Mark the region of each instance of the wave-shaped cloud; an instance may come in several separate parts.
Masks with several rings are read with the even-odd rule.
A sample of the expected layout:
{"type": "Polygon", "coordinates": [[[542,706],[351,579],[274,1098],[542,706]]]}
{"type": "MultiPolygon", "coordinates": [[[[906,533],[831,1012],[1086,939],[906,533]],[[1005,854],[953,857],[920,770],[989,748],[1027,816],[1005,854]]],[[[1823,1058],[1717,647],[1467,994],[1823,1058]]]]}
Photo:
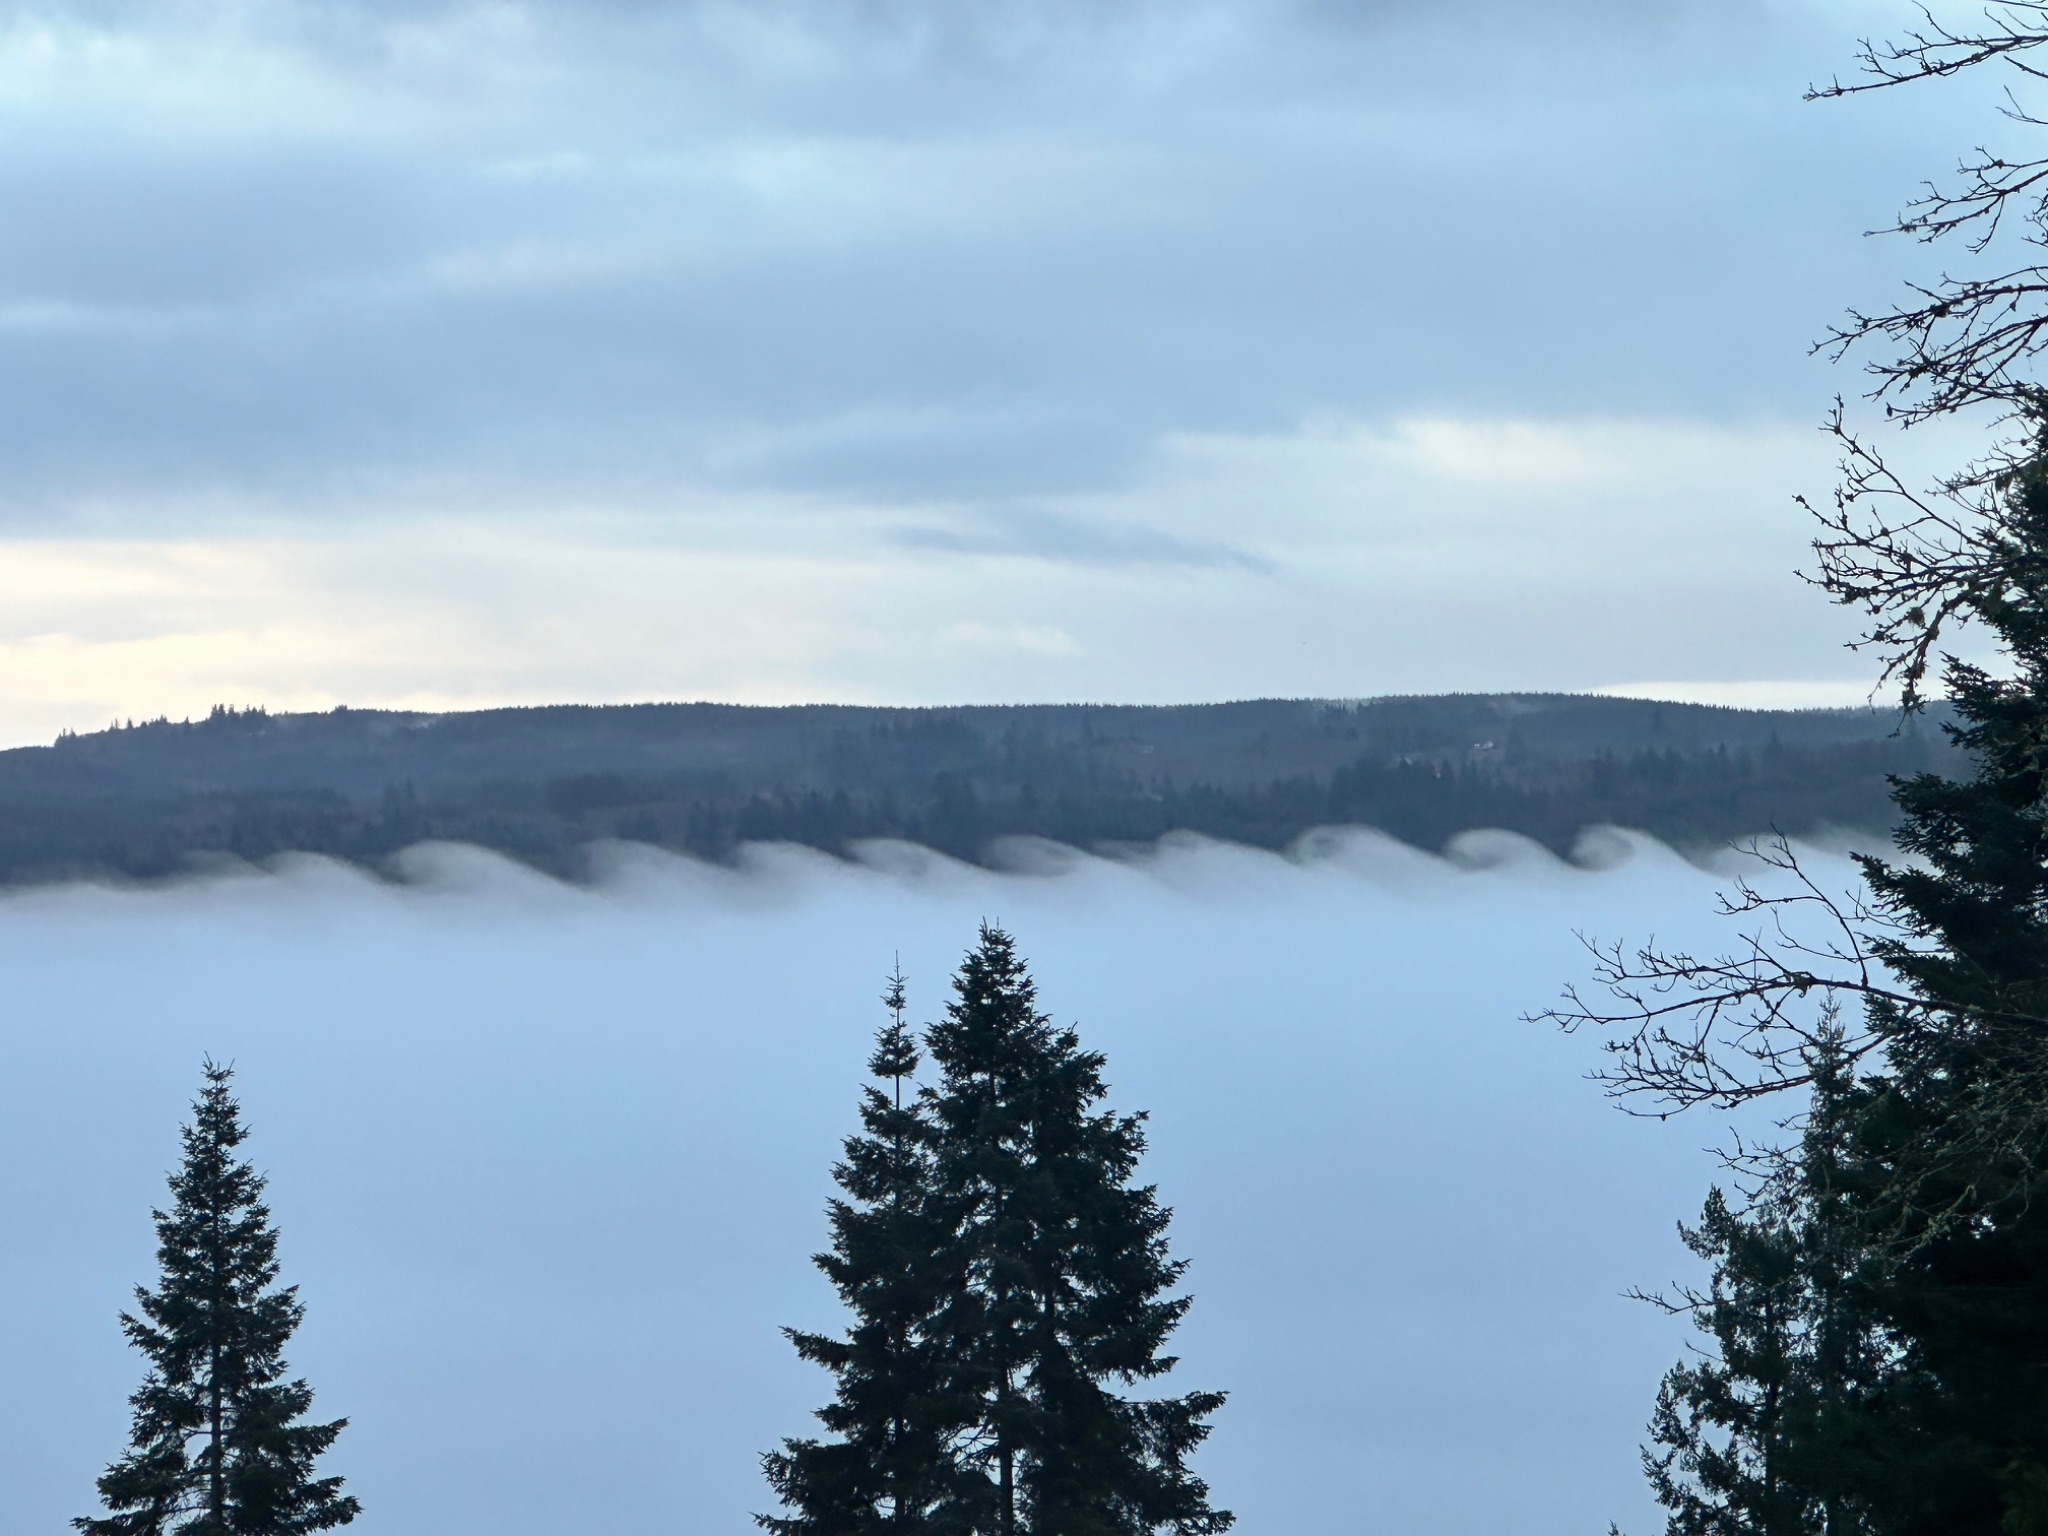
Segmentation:
{"type": "Polygon", "coordinates": [[[1178,838],[1128,860],[1018,843],[998,872],[887,844],[848,864],[790,848],[756,848],[732,870],[621,846],[593,885],[565,886],[471,849],[416,849],[397,884],[313,858],[157,890],[59,887],[0,898],[7,1106],[0,1118],[0,1309],[14,1318],[0,1412],[0,1536],[29,1536],[88,1508],[93,1475],[120,1444],[136,1370],[113,1319],[152,1264],[149,1220],[202,1052],[234,1060],[284,1238],[283,1261],[311,1309],[294,1354],[328,1411],[354,1420],[332,1457],[384,1531],[738,1530],[767,1497],[754,1458],[823,1401],[824,1381],[782,1343],[780,1325],[831,1325],[833,1298],[806,1258],[823,1243],[827,1169],[852,1118],[882,977],[900,954],[916,1017],[931,1017],[981,917],[1013,928],[1055,1013],[1108,1055],[1114,1103],[1152,1112],[1148,1176],[1160,1182],[1198,1301],[1180,1341],[1191,1379],[1233,1390],[1202,1467],[1247,1530],[1579,1531],[1644,1513],[1633,1451],[1657,1374],[1681,1346],[1676,1327],[1619,1295],[1684,1270],[1670,1223],[1695,1208],[1710,1173],[1707,1124],[1654,1125],[1613,1113],[1583,1079],[1595,1047],[1516,1020],[1583,967],[1573,929],[1710,943],[1713,876],[1640,839],[1609,836],[1575,865],[1494,834],[1437,859],[1370,836],[1328,836],[1290,858],[1178,838]]]}

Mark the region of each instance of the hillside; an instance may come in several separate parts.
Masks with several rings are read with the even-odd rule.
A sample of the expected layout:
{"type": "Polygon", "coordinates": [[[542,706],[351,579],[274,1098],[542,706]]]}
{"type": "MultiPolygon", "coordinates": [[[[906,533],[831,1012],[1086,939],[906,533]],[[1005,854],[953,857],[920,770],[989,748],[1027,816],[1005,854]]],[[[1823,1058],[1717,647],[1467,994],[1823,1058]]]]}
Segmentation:
{"type": "Polygon", "coordinates": [[[1953,757],[1937,721],[1872,710],[1758,711],[1569,695],[1459,695],[1358,701],[1264,701],[1192,706],[756,707],[703,704],[553,707],[431,714],[345,709],[314,715],[219,709],[199,722],[157,720],[0,753],[0,880],[171,875],[213,855],[257,859],[297,849],[371,863],[426,837],[470,841],[572,876],[589,842],[621,836],[717,859],[745,840],[793,840],[837,852],[861,837],[904,837],[971,859],[1003,834],[1026,833],[1082,844],[1145,841],[1179,828],[1279,848],[1317,824],[1364,823],[1429,849],[1473,826],[1515,829],[1563,851],[1587,824],[1617,822],[1691,848],[1769,829],[1882,831],[1891,823],[1885,776],[1942,767],[1953,757]]]}

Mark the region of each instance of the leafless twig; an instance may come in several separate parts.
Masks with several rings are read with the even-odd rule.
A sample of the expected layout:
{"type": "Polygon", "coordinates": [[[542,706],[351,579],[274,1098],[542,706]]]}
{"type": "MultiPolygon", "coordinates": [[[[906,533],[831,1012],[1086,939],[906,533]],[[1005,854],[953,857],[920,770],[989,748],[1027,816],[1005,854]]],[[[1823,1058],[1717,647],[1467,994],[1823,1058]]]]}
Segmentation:
{"type": "MultiPolygon", "coordinates": [[[[1719,902],[1722,916],[1755,919],[1726,954],[1702,957],[1648,943],[1635,949],[1580,937],[1593,959],[1593,982],[1608,998],[1594,1002],[1577,985],[1566,988],[1563,1005],[1531,1017],[1571,1031],[1589,1027],[1603,1031],[1608,1064],[1593,1075],[1629,1112],[1659,1119],[1702,1105],[1728,1108],[1811,1084],[1813,1055],[1834,1035],[1832,1004],[1846,998],[1885,1001],[1900,1009],[1925,1006],[1917,996],[1898,987],[1873,950],[1868,933],[1893,926],[1854,892],[1830,892],[1816,881],[1784,837],[1772,837],[1744,849],[1790,888],[1771,892],[1744,878],[1719,902]]],[[[1845,1059],[1858,1062],[1883,1043],[1877,1031],[1863,1028],[1836,1043],[1845,1059]]]]}
{"type": "Polygon", "coordinates": [[[1877,652],[1882,662],[1879,685],[1898,683],[1905,709],[1922,704],[1926,682],[1944,636],[1968,624],[1973,613],[2002,593],[2010,567],[2005,514],[1997,491],[2020,461],[2025,438],[2016,432],[1983,459],[1926,491],[1914,489],[1848,421],[1838,398],[1824,428],[1837,444],[1839,479],[1830,505],[1819,508],[1802,496],[1798,501],[1820,526],[1813,543],[1818,568],[1810,579],[1841,604],[1861,611],[1869,625],[1857,645],[1877,652]]]}

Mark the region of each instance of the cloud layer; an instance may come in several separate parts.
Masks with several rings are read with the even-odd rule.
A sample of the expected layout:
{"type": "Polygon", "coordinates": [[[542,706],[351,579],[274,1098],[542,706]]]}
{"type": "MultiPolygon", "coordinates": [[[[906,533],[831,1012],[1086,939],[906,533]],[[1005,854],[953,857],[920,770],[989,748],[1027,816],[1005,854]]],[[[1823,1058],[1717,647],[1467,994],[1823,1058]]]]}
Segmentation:
{"type": "Polygon", "coordinates": [[[518,476],[616,488],[651,476],[898,498],[1040,494],[1100,487],[1130,473],[1162,432],[1274,431],[1319,414],[1813,410],[1801,343],[1846,298],[1840,273],[1889,193],[1872,166],[1871,117],[1800,107],[1798,87],[1840,61],[1841,25],[1791,8],[1589,5],[1451,19],[1412,5],[1111,4],[883,5],[197,4],[15,8],[0,26],[0,186],[15,214],[0,254],[0,364],[8,502],[64,506],[92,488],[324,488],[337,475],[518,476]]]}
{"type": "Polygon", "coordinates": [[[480,521],[474,510],[166,537],[54,536],[0,538],[0,741],[23,743],[116,718],[190,717],[224,701],[303,710],[366,702],[434,709],[494,704],[708,697],[743,702],[1177,701],[1469,690],[1641,689],[1811,705],[1861,698],[1861,666],[1839,649],[1851,626],[1794,576],[1803,532],[1781,506],[1784,483],[1826,475],[1817,434],[1660,424],[1430,421],[1374,429],[1336,422],[1278,436],[1181,436],[1164,443],[1133,488],[1025,509],[817,503],[788,495],[702,495],[681,522],[650,507],[566,515],[527,505],[480,521]]]}
{"type": "Polygon", "coordinates": [[[1804,356],[1807,340],[1847,301],[1879,302],[1912,252],[1855,238],[1995,119],[1968,92],[1822,108],[1797,100],[1889,12],[1816,0],[1580,0],[1561,6],[1010,0],[964,9],[930,0],[629,3],[75,0],[0,10],[0,536],[61,541],[84,587],[49,586],[14,629],[0,737],[242,698],[505,700],[673,691],[736,698],[1130,697],[1848,678],[1835,626],[1797,615],[1795,491],[1825,490],[1826,454],[1804,436],[1839,379],[1804,356]],[[224,596],[196,628],[168,618],[87,684],[66,659],[107,645],[90,590],[123,583],[129,562],[236,564],[257,538],[304,578],[266,591],[330,640],[271,646],[266,621],[224,596]],[[591,629],[594,668],[553,668],[504,632],[604,602],[607,550],[665,548],[716,594],[712,646],[636,621],[591,629]],[[537,522],[565,557],[558,584],[464,628],[491,576],[395,577],[388,609],[361,615],[352,577],[416,535],[423,569],[457,545],[471,574],[520,558],[537,522]],[[1065,635],[1014,665],[943,656],[959,605],[989,634],[1065,635]],[[824,607],[889,614],[913,633],[879,642],[854,620],[817,629],[810,561],[844,573],[824,607]],[[380,635],[462,630],[389,678],[380,635]],[[1581,631],[1574,615],[1649,616],[1581,631]]]}
{"type": "Polygon", "coordinates": [[[1031,873],[993,875],[886,848],[864,869],[768,850],[739,875],[629,854],[597,891],[570,890],[460,850],[418,855],[419,887],[386,887],[318,862],[156,894],[78,889],[7,898],[0,953],[13,1001],[4,1030],[12,1089],[0,1129],[0,1216],[11,1236],[0,1307],[35,1323],[0,1342],[10,1391],[0,1409],[0,1534],[40,1532],[87,1508],[92,1477],[119,1446],[136,1371],[113,1317],[152,1266],[148,1220],[203,1051],[233,1059],[309,1319],[292,1357],[350,1428],[333,1458],[383,1530],[728,1532],[764,1503],[756,1453],[805,1425],[824,1383],[788,1351],[777,1328],[832,1324],[832,1296],[806,1259],[823,1242],[827,1168],[851,1119],[881,976],[899,952],[924,1018],[984,915],[1016,931],[1055,1012],[1108,1054],[1116,1104],[1151,1110],[1151,1158],[1198,1301],[1180,1340],[1188,1380],[1233,1391],[1203,1469],[1249,1533],[1364,1527],[1458,1536],[1647,1523],[1634,1450],[1657,1376],[1681,1348],[1682,1330],[1619,1293],[1684,1272],[1671,1221],[1696,1209],[1710,1172],[1707,1124],[1656,1125],[1616,1115],[1583,1080],[1594,1045],[1514,1021],[1581,969],[1572,927],[1706,944],[1712,878],[1649,845],[1592,873],[1483,837],[1450,864],[1366,838],[1300,862],[1182,842],[1135,866],[1020,850],[1031,873]]]}

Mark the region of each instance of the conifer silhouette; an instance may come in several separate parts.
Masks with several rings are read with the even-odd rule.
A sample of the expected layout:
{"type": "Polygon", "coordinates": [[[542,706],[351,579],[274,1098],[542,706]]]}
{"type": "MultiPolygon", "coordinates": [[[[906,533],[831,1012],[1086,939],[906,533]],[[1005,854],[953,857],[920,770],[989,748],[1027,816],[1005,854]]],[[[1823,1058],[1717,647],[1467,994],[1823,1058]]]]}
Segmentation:
{"type": "Polygon", "coordinates": [[[183,1164],[169,1179],[174,1207],[153,1213],[158,1237],[159,1285],[136,1290],[139,1314],[120,1317],[125,1335],[150,1361],[146,1380],[134,1395],[130,1448],[97,1482],[106,1516],[72,1521],[83,1536],[298,1536],[350,1523],[359,1511],[357,1500],[341,1492],[341,1477],[315,1478],[314,1465],[348,1422],[301,1423],[314,1395],[303,1379],[286,1381],[282,1351],[304,1315],[294,1287],[278,1289],[277,1235],[262,1196],[266,1180],[234,1153],[247,1136],[231,1089],[232,1069],[209,1060],[191,1123],[183,1129],[183,1164]]]}
{"type": "Polygon", "coordinates": [[[1233,1524],[1186,1465],[1224,1395],[1212,1392],[1131,1401],[1113,1388],[1163,1376],[1176,1362],[1161,1350],[1190,1303],[1170,1294],[1185,1266],[1167,1256],[1168,1210],[1132,1178],[1144,1147],[1142,1116],[1101,1113],[1103,1059],[1037,1010],[1035,989],[1009,935],[986,925],[954,983],[955,999],[925,1041],[941,1078],[903,1107],[900,1087],[919,1062],[903,1020],[900,976],[885,999],[893,1010],[869,1068],[896,1091],[866,1090],[862,1136],[850,1139],[834,1176],[850,1198],[831,1206],[835,1248],[818,1259],[855,1318],[846,1339],[791,1332],[800,1353],[835,1372],[838,1395],[817,1416],[839,1439],[789,1442],[764,1459],[770,1482],[792,1513],[759,1521],[777,1536],[870,1536],[893,1531],[978,1536],[1214,1536],[1233,1524]]]}
{"type": "Polygon", "coordinates": [[[1210,1507],[1206,1485],[1185,1466],[1225,1395],[1201,1391],[1154,1400],[1127,1400],[1110,1387],[1162,1377],[1177,1362],[1162,1349],[1192,1300],[1168,1295],[1186,1268],[1167,1254],[1169,1215],[1151,1187],[1131,1183],[1145,1144],[1142,1116],[1102,1112],[1104,1058],[1038,1010],[1036,988],[1009,934],[986,923],[954,982],[955,997],[926,1040],[941,1081],[925,1095],[934,1125],[934,1194],[963,1282],[947,1294],[933,1330],[953,1364],[955,1389],[973,1402],[952,1499],[940,1513],[955,1528],[1003,1536],[1144,1536],[1162,1529],[1184,1536],[1223,1532],[1235,1517],[1210,1507]]]}
{"type": "Polygon", "coordinates": [[[786,1329],[802,1357],[825,1366],[836,1376],[836,1399],[816,1415],[837,1440],[792,1439],[763,1458],[767,1479],[791,1514],[756,1518],[778,1536],[849,1536],[930,1531],[929,1512],[943,1493],[948,1458],[944,1365],[935,1355],[926,1331],[943,1262],[927,1202],[930,1167],[929,1123],[915,1097],[906,1109],[903,1088],[919,1066],[920,1052],[905,1018],[905,982],[898,967],[882,998],[891,1018],[880,1031],[867,1069],[891,1089],[865,1088],[860,1111],[864,1134],[849,1138],[833,1176],[847,1196],[830,1204],[833,1250],[815,1258],[856,1318],[845,1339],[786,1329]]]}

